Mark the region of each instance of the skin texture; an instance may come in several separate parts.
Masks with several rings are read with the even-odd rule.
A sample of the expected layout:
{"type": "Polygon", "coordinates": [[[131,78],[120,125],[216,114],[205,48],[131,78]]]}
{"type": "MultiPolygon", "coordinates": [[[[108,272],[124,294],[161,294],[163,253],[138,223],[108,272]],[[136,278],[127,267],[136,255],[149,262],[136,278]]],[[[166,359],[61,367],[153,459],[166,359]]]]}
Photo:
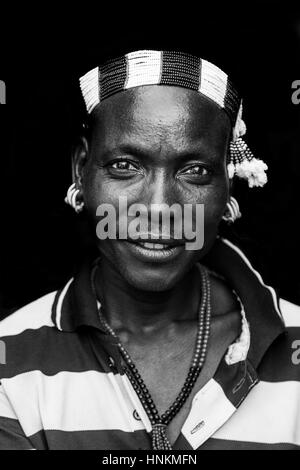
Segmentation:
{"type": "Polygon", "coordinates": [[[192,91],[177,87],[146,86],[137,88],[115,95],[102,103],[94,119],[92,137],[87,152],[89,157],[82,173],[82,188],[85,205],[92,219],[96,220],[95,216],[98,205],[104,202],[111,204],[117,209],[120,196],[126,196],[129,204],[142,203],[148,207],[152,204],[205,204],[205,242],[202,251],[184,250],[176,260],[157,264],[140,262],[131,252],[123,241],[113,240],[97,241],[99,250],[129,284],[141,290],[163,291],[172,287],[190,270],[192,265],[208,251],[214,240],[228,199],[229,185],[226,169],[226,157],[231,129],[228,117],[214,103],[192,91]],[[117,159],[122,159],[123,163],[116,163],[117,159]]]}
{"type": "MultiPolygon", "coordinates": [[[[175,399],[182,386],[192,359],[197,329],[197,313],[201,295],[199,270],[194,265],[210,250],[218,231],[218,227],[229,198],[229,183],[226,167],[226,160],[231,132],[230,121],[226,114],[213,102],[193,91],[177,87],[159,86],[145,86],[119,93],[105,100],[93,113],[90,139],[82,139],[74,156],[74,172],[94,234],[99,220],[95,215],[98,204],[109,203],[118,208],[119,196],[127,196],[128,204],[143,203],[148,207],[152,204],[189,204],[202,203],[205,209],[204,244],[202,250],[181,250],[176,258],[155,263],[139,259],[125,240],[94,240],[102,257],[96,280],[96,290],[103,306],[103,313],[130,354],[142,376],[160,412],[165,411],[175,399]]],[[[209,343],[207,360],[191,395],[185,405],[168,427],[168,433],[171,443],[175,441],[186,418],[194,395],[213,375],[221,358],[229,345],[239,335],[240,317],[236,300],[225,282],[210,274],[212,297],[212,331],[209,343]]]]}

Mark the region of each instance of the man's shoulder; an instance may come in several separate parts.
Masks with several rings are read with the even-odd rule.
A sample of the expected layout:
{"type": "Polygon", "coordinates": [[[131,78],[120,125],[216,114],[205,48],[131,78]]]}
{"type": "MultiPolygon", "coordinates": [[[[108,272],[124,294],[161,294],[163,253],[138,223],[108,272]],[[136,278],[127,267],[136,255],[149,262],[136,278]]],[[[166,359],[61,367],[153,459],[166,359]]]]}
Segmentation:
{"type": "Polygon", "coordinates": [[[280,390],[280,393],[285,393],[291,387],[291,383],[293,383],[291,392],[299,396],[300,386],[300,306],[281,298],[280,297],[279,302],[280,312],[286,329],[279,335],[268,349],[262,361],[259,366],[259,375],[260,379],[263,383],[267,383],[269,388],[273,390],[280,390]]]}
{"type": "Polygon", "coordinates": [[[19,335],[28,330],[36,330],[45,326],[54,326],[51,316],[52,307],[57,291],[53,291],[33,301],[10,314],[0,321],[0,338],[19,335]]]}
{"type": "Polygon", "coordinates": [[[293,303],[282,298],[280,298],[279,301],[279,305],[283,318],[286,328],[291,328],[295,327],[296,328],[300,328],[300,306],[293,303]]]}

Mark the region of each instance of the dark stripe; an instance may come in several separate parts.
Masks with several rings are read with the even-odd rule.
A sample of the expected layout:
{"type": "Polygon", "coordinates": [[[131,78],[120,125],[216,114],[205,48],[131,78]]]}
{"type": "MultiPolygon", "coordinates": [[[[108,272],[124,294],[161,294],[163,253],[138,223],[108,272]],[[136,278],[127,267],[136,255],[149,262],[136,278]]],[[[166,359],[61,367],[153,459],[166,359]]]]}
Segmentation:
{"type": "Polygon", "coordinates": [[[180,52],[169,52],[165,51],[162,56],[162,71],[160,85],[168,85],[179,86],[198,91],[199,87],[200,73],[200,59],[191,55],[180,52]]]}
{"type": "Polygon", "coordinates": [[[236,408],[238,408],[253,387],[257,384],[259,380],[256,372],[248,361],[242,361],[228,366],[224,358],[223,358],[213,379],[217,381],[222,388],[225,395],[236,408]]]}
{"type": "Polygon", "coordinates": [[[286,333],[277,338],[265,355],[258,369],[258,373],[261,380],[269,382],[296,381],[300,382],[300,327],[288,327],[286,333]]]}
{"type": "Polygon", "coordinates": [[[173,446],[173,449],[176,450],[192,450],[192,446],[189,443],[185,437],[181,432],[173,446]]]}
{"type": "Polygon", "coordinates": [[[41,450],[128,450],[151,450],[151,441],[146,431],[142,430],[131,432],[126,432],[118,430],[84,431],[77,431],[69,432],[57,430],[47,430],[45,431],[41,431],[29,437],[36,449],[41,450]]]}
{"type": "Polygon", "coordinates": [[[238,112],[240,106],[241,100],[232,83],[228,77],[227,83],[227,87],[225,96],[224,105],[225,109],[229,116],[231,120],[233,125],[235,124],[238,112]]]}
{"type": "MultiPolygon", "coordinates": [[[[54,375],[61,371],[78,372],[93,370],[101,372],[112,372],[117,373],[116,367],[110,367],[110,357],[115,357],[117,352],[116,347],[100,332],[95,333],[86,328],[82,328],[76,333],[63,333],[52,327],[45,326],[37,330],[27,330],[17,336],[13,336],[5,337],[6,351],[7,360],[5,365],[0,365],[0,378],[9,378],[22,373],[35,370],[39,370],[47,375],[54,375]]],[[[116,358],[115,363],[119,363],[116,358]]]]}
{"type": "Polygon", "coordinates": [[[124,89],[127,73],[127,68],[126,57],[119,57],[121,58],[110,60],[99,67],[100,96],[100,102],[105,99],[114,94],[124,89]]]}
{"type": "Polygon", "coordinates": [[[225,440],[219,439],[208,439],[200,448],[200,450],[300,450],[300,446],[294,444],[284,443],[274,443],[276,444],[262,443],[251,442],[241,441],[225,440]]]}
{"type": "MultiPolygon", "coordinates": [[[[16,336],[3,337],[6,347],[6,364],[0,364],[0,378],[9,378],[22,373],[35,370],[39,370],[47,375],[53,375],[61,371],[80,372],[91,370],[102,372],[122,373],[122,369],[118,349],[109,336],[95,330],[83,327],[74,333],[62,333],[54,327],[44,326],[36,330],[27,330],[16,336]],[[116,367],[112,367],[111,357],[116,367]]],[[[258,369],[258,375],[261,380],[269,382],[300,381],[300,348],[295,348],[295,342],[300,340],[300,327],[291,327],[286,329],[286,333],[278,337],[268,350],[258,369]]],[[[256,374],[248,361],[247,370],[243,362],[228,366],[223,358],[214,378],[222,387],[229,400],[236,406],[251,386],[251,381],[256,380],[256,374]],[[245,379],[241,387],[238,386],[245,379]]]]}
{"type": "Polygon", "coordinates": [[[18,421],[10,418],[0,417],[0,450],[28,450],[33,448],[33,445],[30,440],[25,435],[18,421]]]}
{"type": "MultiPolygon", "coordinates": [[[[151,450],[151,441],[149,436],[146,431],[142,430],[129,433],[118,430],[86,431],[76,431],[70,432],[54,430],[49,430],[45,431],[41,431],[34,435],[30,436],[30,440],[36,449],[41,450],[151,450]]],[[[274,444],[216,439],[210,438],[196,450],[300,450],[300,446],[288,443],[278,443],[274,444]]],[[[173,447],[176,450],[192,450],[190,445],[183,435],[180,435],[179,439],[173,447]]]]}

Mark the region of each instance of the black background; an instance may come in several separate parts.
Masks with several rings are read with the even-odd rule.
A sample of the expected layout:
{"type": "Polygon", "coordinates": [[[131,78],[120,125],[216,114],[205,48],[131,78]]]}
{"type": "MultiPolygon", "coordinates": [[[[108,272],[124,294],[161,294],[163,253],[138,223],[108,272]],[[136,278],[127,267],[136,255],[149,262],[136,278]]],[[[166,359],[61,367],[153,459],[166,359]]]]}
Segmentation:
{"type": "Polygon", "coordinates": [[[292,103],[292,82],[300,79],[300,20],[295,5],[284,2],[264,2],[247,4],[243,2],[226,2],[226,8],[221,9],[216,6],[208,13],[204,12],[201,2],[196,5],[182,4],[175,21],[172,14],[177,7],[173,6],[163,18],[158,4],[143,4],[127,12],[126,19],[116,5],[114,13],[107,13],[82,4],[77,19],[72,16],[76,7],[65,15],[51,12],[46,5],[25,14],[17,7],[14,15],[1,17],[0,79],[7,83],[7,104],[0,107],[0,151],[1,161],[0,214],[0,315],[6,315],[9,311],[61,286],[74,270],[83,251],[82,234],[85,229],[70,208],[65,205],[64,197],[71,180],[70,157],[82,117],[82,110],[77,83],[78,77],[108,55],[134,48],[178,48],[196,53],[215,62],[232,76],[243,91],[248,143],[257,156],[263,158],[269,166],[269,182],[265,188],[248,190],[244,183],[238,183],[233,192],[239,201],[243,217],[233,228],[230,235],[245,251],[266,282],[277,288],[283,297],[300,304],[299,242],[300,132],[300,106],[292,103]]]}

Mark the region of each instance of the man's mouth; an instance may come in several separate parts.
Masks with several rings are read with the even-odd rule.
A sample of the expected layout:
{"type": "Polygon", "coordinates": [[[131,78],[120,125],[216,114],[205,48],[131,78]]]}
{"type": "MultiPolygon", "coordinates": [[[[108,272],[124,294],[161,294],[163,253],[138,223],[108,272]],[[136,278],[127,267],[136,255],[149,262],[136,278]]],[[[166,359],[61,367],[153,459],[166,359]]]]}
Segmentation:
{"type": "Polygon", "coordinates": [[[140,239],[138,240],[127,240],[127,245],[134,254],[139,258],[144,261],[152,261],[161,262],[173,259],[181,253],[184,249],[184,244],[179,240],[163,240],[164,243],[161,243],[161,240],[149,241],[140,240],[140,239]]]}
{"type": "Polygon", "coordinates": [[[140,239],[136,240],[132,240],[130,239],[127,241],[134,243],[136,243],[144,247],[144,248],[158,250],[166,249],[182,245],[185,243],[180,240],[170,239],[161,238],[159,239],[152,239],[148,238],[148,240],[140,239]]]}
{"type": "Polygon", "coordinates": [[[138,244],[147,249],[161,250],[170,248],[170,245],[166,244],[153,243],[145,242],[138,242],[138,244]]]}

